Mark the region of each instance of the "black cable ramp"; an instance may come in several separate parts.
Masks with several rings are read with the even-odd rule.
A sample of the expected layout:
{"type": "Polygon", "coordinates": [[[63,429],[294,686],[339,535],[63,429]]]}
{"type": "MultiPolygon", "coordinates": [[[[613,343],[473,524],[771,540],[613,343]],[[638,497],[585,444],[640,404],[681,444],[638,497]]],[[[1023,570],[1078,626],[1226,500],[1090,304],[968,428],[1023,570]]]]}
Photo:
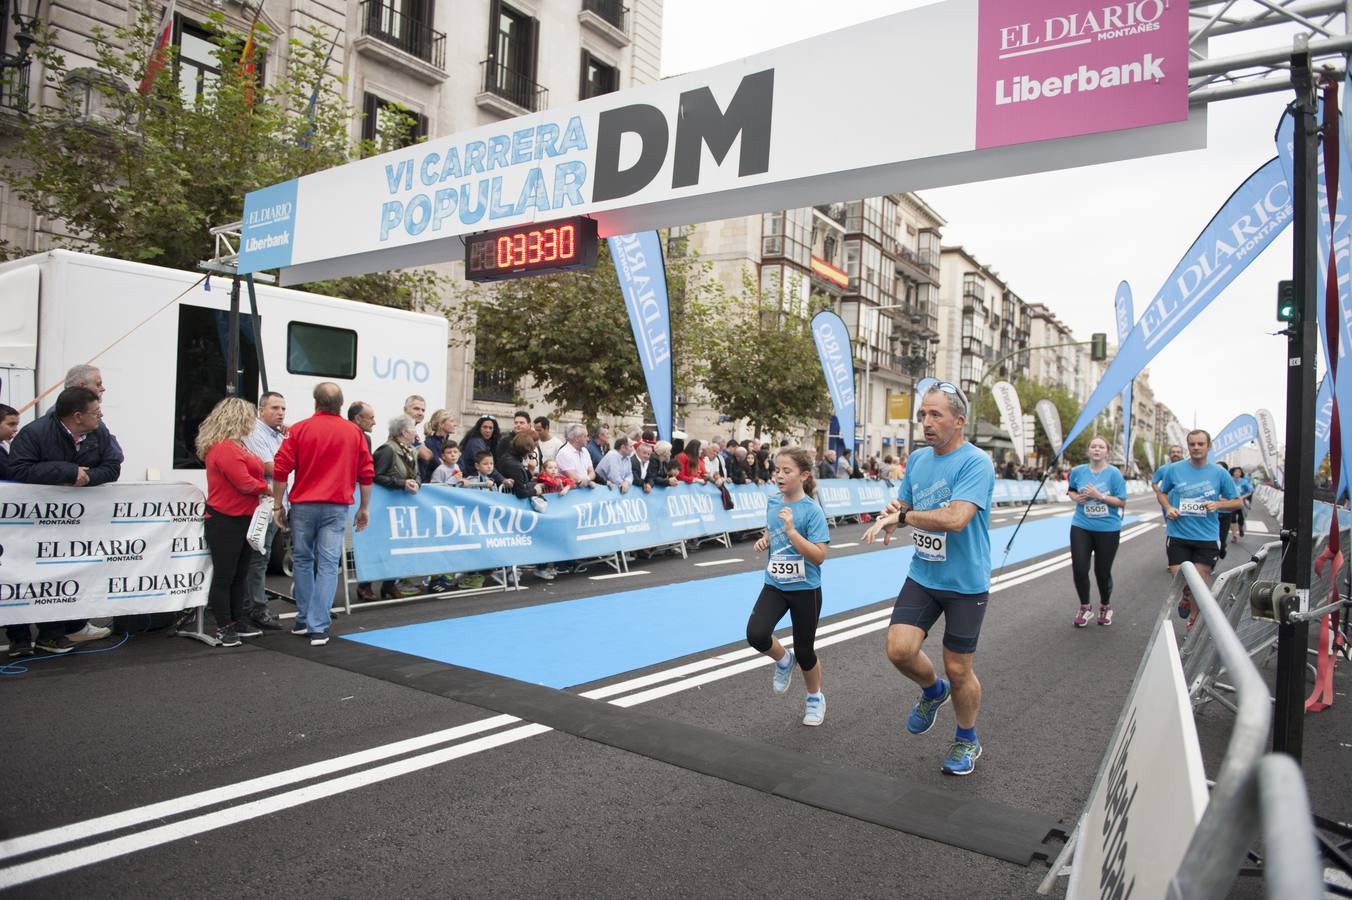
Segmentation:
{"type": "Polygon", "coordinates": [[[598,700],[489,673],[339,639],[320,649],[287,634],[274,634],[250,644],[502,714],[782,798],[1024,866],[1038,859],[1049,861],[1059,847],[1047,841],[1066,836],[1058,821],[1042,813],[907,782],[901,778],[839,765],[810,755],[680,722],[671,721],[598,700]]]}

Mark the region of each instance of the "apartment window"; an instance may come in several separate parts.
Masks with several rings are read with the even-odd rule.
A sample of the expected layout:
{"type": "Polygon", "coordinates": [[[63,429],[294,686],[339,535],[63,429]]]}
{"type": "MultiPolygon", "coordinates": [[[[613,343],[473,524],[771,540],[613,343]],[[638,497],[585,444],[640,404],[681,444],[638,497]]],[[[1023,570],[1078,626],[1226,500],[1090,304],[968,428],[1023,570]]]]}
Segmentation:
{"type": "Polygon", "coordinates": [[[367,0],[362,4],[365,9],[364,22],[365,33],[439,67],[444,66],[444,34],[432,28],[434,9],[433,0],[367,0]]]}
{"type": "Polygon", "coordinates": [[[761,270],[760,287],[763,298],[774,301],[782,312],[802,318],[806,317],[810,302],[810,286],[807,274],[796,269],[780,265],[762,265],[761,270]]]}
{"type": "Polygon", "coordinates": [[[764,214],[762,221],[762,255],[768,257],[784,256],[805,269],[809,267],[812,248],[812,209],[804,208],[764,214]]]}
{"type": "Polygon", "coordinates": [[[178,79],[181,93],[185,104],[193,106],[213,92],[220,79],[221,70],[217,53],[218,48],[207,31],[188,21],[180,18],[178,41],[178,79]]]}
{"type": "Polygon", "coordinates": [[[535,109],[536,61],[540,25],[536,20],[498,0],[493,0],[490,10],[490,34],[485,88],[510,100],[523,108],[535,109]]]}
{"type": "Polygon", "coordinates": [[[582,53],[580,99],[586,99],[614,92],[619,89],[619,76],[618,69],[593,56],[585,50],[582,53]]]}
{"type": "Polygon", "coordinates": [[[363,98],[362,140],[373,142],[377,152],[384,152],[413,144],[428,136],[428,118],[396,103],[367,92],[363,98]]]}

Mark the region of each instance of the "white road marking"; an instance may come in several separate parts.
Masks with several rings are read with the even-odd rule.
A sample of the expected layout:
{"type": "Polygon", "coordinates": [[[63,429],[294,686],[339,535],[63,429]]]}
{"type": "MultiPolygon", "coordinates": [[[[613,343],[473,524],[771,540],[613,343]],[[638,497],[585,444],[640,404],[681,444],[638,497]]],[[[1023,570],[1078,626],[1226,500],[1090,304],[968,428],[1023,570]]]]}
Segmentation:
{"type": "Polygon", "coordinates": [[[835,549],[844,549],[859,546],[859,542],[845,542],[843,543],[835,543],[830,545],[835,549]]]}
{"type": "MultiPolygon", "coordinates": [[[[0,888],[11,887],[281,811],[552,731],[543,725],[526,725],[256,800],[0,869],[0,888]]],[[[0,842],[0,859],[25,854],[171,816],[456,739],[521,721],[516,717],[500,715],[437,732],[229,785],[0,842]]],[[[609,702],[626,708],[750,671],[772,661],[750,648],[745,648],[583,693],[584,697],[600,700],[644,687],[648,688],[609,702]]],[[[822,626],[815,646],[826,647],[885,629],[890,623],[890,609],[885,608],[822,626]]],[[[1068,553],[996,577],[990,592],[995,593],[1069,565],[1068,553]]],[[[1122,533],[1123,543],[1157,526],[1148,522],[1122,533]]]]}
{"type": "Polygon", "coordinates": [[[695,563],[694,567],[712,567],[738,563],[743,562],[743,558],[727,558],[724,559],[695,563]]]}
{"type": "Polygon", "coordinates": [[[625,572],[594,576],[588,576],[589,580],[600,581],[617,579],[641,575],[651,574],[651,571],[638,569],[625,572]]]}

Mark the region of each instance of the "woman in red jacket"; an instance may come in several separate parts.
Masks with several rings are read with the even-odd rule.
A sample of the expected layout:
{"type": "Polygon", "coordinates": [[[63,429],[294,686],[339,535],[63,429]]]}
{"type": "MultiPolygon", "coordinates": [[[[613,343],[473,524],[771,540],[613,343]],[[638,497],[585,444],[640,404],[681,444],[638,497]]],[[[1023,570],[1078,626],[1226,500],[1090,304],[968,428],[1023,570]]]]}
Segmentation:
{"type": "Polygon", "coordinates": [[[249,554],[256,553],[247,540],[248,529],[260,496],[269,492],[261,460],[244,448],[243,440],[254,428],[256,417],[255,405],[240,398],[229,397],[220,401],[200,426],[195,443],[197,455],[205,462],[208,490],[204,533],[214,570],[208,597],[210,623],[207,632],[216,638],[220,646],[232,647],[241,645],[241,638],[262,634],[244,615],[249,554]]]}
{"type": "Polygon", "coordinates": [[[681,453],[676,454],[674,461],[680,466],[676,476],[680,482],[690,484],[704,484],[707,478],[707,473],[704,461],[701,455],[701,442],[695,438],[686,443],[681,453]]]}

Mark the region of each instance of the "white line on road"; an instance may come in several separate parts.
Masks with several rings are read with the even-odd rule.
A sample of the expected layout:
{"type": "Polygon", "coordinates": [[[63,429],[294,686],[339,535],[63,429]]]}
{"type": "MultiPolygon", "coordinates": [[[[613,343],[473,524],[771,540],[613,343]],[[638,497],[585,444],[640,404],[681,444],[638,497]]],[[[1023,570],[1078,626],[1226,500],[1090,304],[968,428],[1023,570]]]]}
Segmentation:
{"type": "Polygon", "coordinates": [[[830,545],[835,549],[843,549],[852,547],[859,546],[859,542],[844,542],[830,545]]]}
{"type": "Polygon", "coordinates": [[[598,581],[610,580],[635,576],[651,574],[648,570],[637,569],[625,572],[608,574],[595,576],[588,576],[589,580],[598,581]]]}
{"type": "Polygon", "coordinates": [[[729,558],[696,563],[693,565],[696,567],[712,567],[743,562],[743,558],[729,558]]]}

